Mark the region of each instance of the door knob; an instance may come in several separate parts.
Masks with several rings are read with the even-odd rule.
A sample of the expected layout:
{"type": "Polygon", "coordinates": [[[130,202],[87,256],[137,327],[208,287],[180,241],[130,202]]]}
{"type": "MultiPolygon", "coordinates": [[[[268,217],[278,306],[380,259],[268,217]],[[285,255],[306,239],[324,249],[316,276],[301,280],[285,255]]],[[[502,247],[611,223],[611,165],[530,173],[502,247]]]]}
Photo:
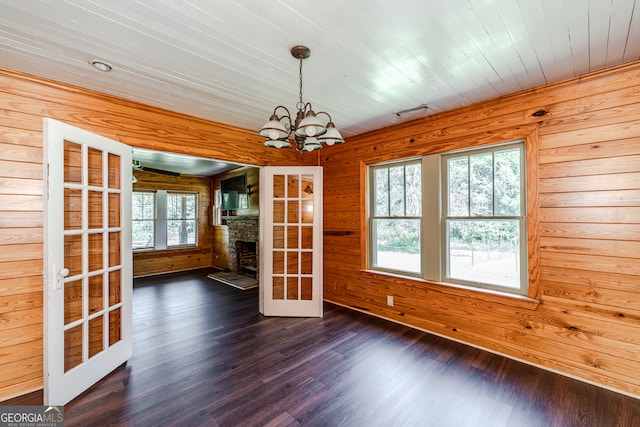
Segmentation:
{"type": "Polygon", "coordinates": [[[58,290],[63,288],[63,279],[69,275],[70,271],[67,267],[60,270],[58,270],[55,264],[52,267],[52,274],[50,282],[54,290],[58,290]]]}

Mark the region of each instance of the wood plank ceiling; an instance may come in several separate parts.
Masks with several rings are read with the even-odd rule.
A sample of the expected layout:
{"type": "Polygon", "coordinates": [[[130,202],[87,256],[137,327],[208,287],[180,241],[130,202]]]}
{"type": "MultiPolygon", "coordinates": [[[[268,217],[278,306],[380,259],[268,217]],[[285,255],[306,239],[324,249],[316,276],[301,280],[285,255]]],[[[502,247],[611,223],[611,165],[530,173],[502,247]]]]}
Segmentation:
{"type": "Polygon", "coordinates": [[[0,67],[15,70],[248,129],[260,129],[278,103],[294,110],[298,96],[298,62],[288,53],[291,46],[301,44],[311,47],[312,56],[304,62],[304,97],[317,110],[328,110],[345,137],[428,115],[640,59],[640,0],[375,0],[343,1],[250,0],[236,1],[186,0],[19,0],[0,0],[0,67]],[[89,65],[90,59],[101,59],[115,66],[111,73],[102,73],[89,65]],[[430,107],[398,116],[393,113],[423,105],[430,107]]]}

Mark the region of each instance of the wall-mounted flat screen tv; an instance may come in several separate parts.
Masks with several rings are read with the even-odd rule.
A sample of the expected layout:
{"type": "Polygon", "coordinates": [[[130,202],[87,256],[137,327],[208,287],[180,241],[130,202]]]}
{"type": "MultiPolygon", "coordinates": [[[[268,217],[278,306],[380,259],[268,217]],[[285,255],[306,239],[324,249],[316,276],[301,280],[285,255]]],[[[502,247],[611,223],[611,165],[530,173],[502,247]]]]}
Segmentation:
{"type": "Polygon", "coordinates": [[[246,174],[239,175],[224,179],[221,180],[222,206],[222,210],[227,210],[248,209],[248,194],[246,174]]]}

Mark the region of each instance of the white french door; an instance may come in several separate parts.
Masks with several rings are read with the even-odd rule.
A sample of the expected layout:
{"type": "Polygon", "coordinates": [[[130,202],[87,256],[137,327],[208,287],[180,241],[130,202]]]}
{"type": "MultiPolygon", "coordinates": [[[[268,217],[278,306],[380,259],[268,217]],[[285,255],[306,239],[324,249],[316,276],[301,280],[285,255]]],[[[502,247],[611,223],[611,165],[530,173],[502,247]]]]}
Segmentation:
{"type": "Polygon", "coordinates": [[[307,167],[265,167],[261,169],[261,214],[262,224],[260,281],[261,287],[261,305],[263,314],[269,316],[322,317],[322,303],[322,167],[307,167]]]}
{"type": "Polygon", "coordinates": [[[64,405],[126,361],[132,355],[132,306],[131,193],[131,147],[52,119],[45,119],[44,130],[46,192],[45,205],[45,311],[44,315],[45,341],[44,404],[49,405],[64,405]]]}

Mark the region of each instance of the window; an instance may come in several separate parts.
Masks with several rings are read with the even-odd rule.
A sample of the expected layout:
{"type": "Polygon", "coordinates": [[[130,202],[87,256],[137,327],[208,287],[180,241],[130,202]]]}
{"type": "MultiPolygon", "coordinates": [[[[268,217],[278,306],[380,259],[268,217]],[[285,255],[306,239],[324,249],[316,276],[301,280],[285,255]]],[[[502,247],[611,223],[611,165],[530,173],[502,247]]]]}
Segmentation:
{"type": "Polygon", "coordinates": [[[521,292],[526,282],[526,257],[526,235],[524,177],[521,169],[524,162],[523,143],[484,149],[442,156],[442,201],[443,211],[442,231],[445,243],[445,281],[464,284],[477,284],[484,287],[521,292]]]}
{"type": "Polygon", "coordinates": [[[197,245],[198,226],[198,200],[197,193],[187,193],[169,192],[165,190],[157,190],[156,192],[146,191],[134,191],[132,195],[132,246],[134,250],[145,249],[154,249],[158,250],[176,247],[197,245]]]}
{"type": "Polygon", "coordinates": [[[477,149],[426,156],[420,160],[370,166],[370,235],[371,251],[369,264],[372,269],[416,275],[425,279],[527,295],[527,262],[525,164],[524,141],[477,149]]]}
{"type": "Polygon", "coordinates": [[[220,189],[216,189],[214,193],[215,204],[214,206],[215,208],[213,222],[214,225],[221,225],[222,223],[222,192],[220,189]]]}
{"type": "Polygon", "coordinates": [[[155,240],[155,192],[134,191],[132,194],[132,245],[133,249],[140,249],[153,248],[155,240]]]}
{"type": "Polygon", "coordinates": [[[372,231],[371,259],[374,267],[386,270],[395,270],[415,274],[421,273],[421,217],[422,207],[421,184],[421,164],[419,159],[413,161],[377,166],[370,168],[373,195],[370,208],[371,216],[370,227],[372,231]]]}
{"type": "Polygon", "coordinates": [[[167,214],[166,218],[167,236],[167,247],[178,246],[195,245],[197,233],[197,194],[179,193],[167,193],[167,214]]]}

